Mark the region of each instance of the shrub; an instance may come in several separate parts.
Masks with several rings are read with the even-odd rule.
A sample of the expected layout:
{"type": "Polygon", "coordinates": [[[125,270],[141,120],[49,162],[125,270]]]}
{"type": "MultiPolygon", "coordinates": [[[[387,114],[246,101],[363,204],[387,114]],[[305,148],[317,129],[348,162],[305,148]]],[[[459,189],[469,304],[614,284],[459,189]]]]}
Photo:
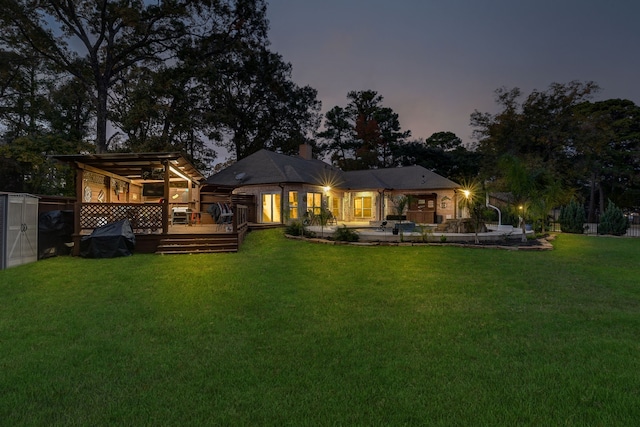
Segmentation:
{"type": "Polygon", "coordinates": [[[422,239],[423,242],[429,242],[433,236],[433,230],[432,228],[427,226],[419,225],[419,229],[422,239]]]}
{"type": "Polygon", "coordinates": [[[605,234],[621,236],[625,234],[629,226],[628,220],[625,217],[621,209],[617,207],[614,203],[609,200],[608,206],[601,216],[599,225],[598,226],[598,234],[605,234]]]}
{"type": "Polygon", "coordinates": [[[586,218],[584,207],[574,199],[572,199],[568,205],[562,207],[560,212],[559,221],[562,232],[580,234],[584,233],[584,225],[586,218]]]}
{"type": "Polygon", "coordinates": [[[359,235],[356,231],[347,228],[343,224],[343,228],[337,228],[333,236],[336,241],[357,242],[359,239],[359,235]]]}
{"type": "Polygon", "coordinates": [[[295,236],[299,236],[314,237],[315,233],[307,230],[302,222],[298,220],[294,220],[289,224],[287,226],[284,233],[295,236]]]}

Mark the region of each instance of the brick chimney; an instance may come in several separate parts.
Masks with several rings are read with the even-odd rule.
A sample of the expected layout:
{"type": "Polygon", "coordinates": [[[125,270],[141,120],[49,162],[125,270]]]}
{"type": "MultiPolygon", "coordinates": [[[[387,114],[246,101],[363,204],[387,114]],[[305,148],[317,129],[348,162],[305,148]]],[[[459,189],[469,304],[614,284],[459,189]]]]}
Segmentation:
{"type": "Polygon", "coordinates": [[[299,145],[299,156],[304,159],[307,160],[312,160],[312,146],[306,143],[299,145]]]}

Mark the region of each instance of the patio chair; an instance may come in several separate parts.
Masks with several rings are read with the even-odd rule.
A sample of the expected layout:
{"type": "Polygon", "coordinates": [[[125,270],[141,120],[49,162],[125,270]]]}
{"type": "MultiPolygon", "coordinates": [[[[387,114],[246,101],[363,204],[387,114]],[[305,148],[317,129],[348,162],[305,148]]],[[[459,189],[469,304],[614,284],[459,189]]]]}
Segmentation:
{"type": "Polygon", "coordinates": [[[327,221],[327,225],[337,225],[337,220],[334,215],[330,212],[329,212],[327,221]]]}
{"type": "Polygon", "coordinates": [[[304,213],[302,220],[303,225],[307,226],[312,225],[314,225],[315,221],[315,216],[312,211],[309,210],[304,213]]]}

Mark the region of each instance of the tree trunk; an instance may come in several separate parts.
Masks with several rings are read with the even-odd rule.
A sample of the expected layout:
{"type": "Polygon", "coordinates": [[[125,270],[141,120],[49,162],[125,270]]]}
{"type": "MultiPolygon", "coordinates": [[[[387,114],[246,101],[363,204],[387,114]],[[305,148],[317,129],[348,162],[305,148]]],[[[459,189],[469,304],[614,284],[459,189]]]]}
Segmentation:
{"type": "Polygon", "coordinates": [[[605,203],[605,196],[603,187],[602,183],[599,183],[598,190],[599,188],[599,212],[601,216],[602,214],[606,208],[605,203]]]}
{"type": "Polygon", "coordinates": [[[596,181],[595,174],[592,173],[590,183],[590,192],[589,201],[588,214],[587,223],[591,223],[595,222],[595,193],[596,181]]]}
{"type": "Polygon", "coordinates": [[[107,152],[108,148],[107,137],[107,84],[103,81],[98,81],[97,90],[96,120],[96,138],[95,147],[98,154],[107,152]]]}

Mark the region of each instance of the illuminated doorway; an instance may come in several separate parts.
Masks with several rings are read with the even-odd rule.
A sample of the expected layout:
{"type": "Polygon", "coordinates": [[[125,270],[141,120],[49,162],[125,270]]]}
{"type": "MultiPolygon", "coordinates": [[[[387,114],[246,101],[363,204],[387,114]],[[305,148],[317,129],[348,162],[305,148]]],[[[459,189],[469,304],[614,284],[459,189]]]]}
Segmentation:
{"type": "Polygon", "coordinates": [[[373,208],[372,197],[367,196],[359,196],[354,198],[354,215],[355,219],[368,219],[372,218],[373,211],[372,206],[373,208]]]}
{"type": "Polygon", "coordinates": [[[262,195],[262,223],[281,223],[281,195],[278,193],[266,193],[262,195]]]}

